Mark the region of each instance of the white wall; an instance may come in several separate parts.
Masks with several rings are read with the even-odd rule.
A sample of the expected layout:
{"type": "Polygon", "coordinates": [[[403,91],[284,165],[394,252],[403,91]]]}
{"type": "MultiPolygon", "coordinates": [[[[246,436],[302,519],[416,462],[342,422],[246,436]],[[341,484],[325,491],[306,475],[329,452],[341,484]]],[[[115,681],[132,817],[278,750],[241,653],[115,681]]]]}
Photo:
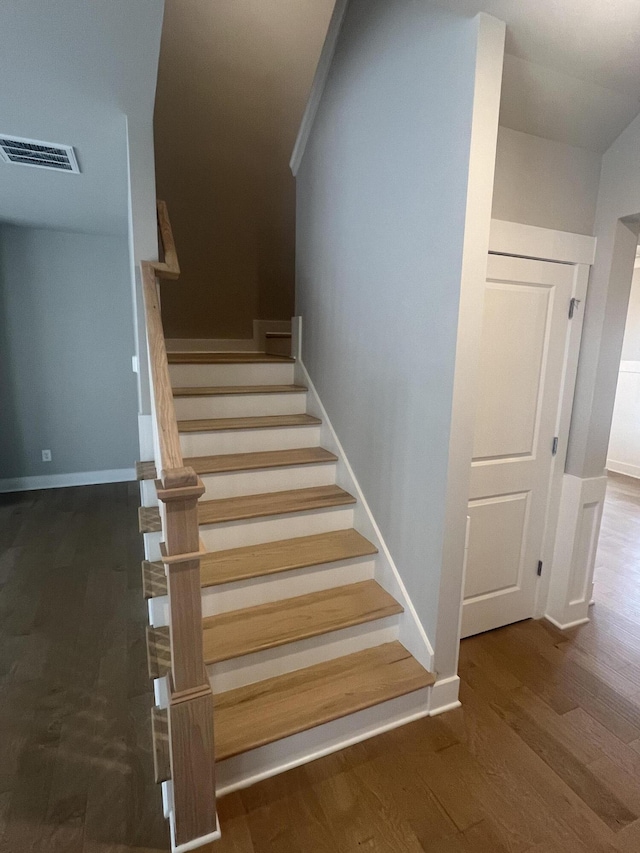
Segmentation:
{"type": "Polygon", "coordinates": [[[596,152],[535,136],[505,127],[500,127],[498,138],[493,205],[493,218],[587,235],[593,234],[602,156],[596,152]]]}
{"type": "Polygon", "coordinates": [[[132,469],[137,456],[137,433],[135,379],[131,369],[133,342],[128,249],[126,237],[107,236],[5,226],[0,229],[0,376],[2,404],[0,408],[0,481],[8,479],[132,469]],[[52,450],[52,463],[42,463],[41,449],[52,450]]]}
{"type": "MultiPolygon", "coordinates": [[[[448,460],[464,239],[479,21],[454,15],[427,2],[352,0],[348,7],[324,93],[298,174],[297,247],[297,312],[303,316],[303,357],[429,636],[435,637],[443,551],[448,460]]],[[[491,184],[484,213],[488,245],[491,184]]],[[[493,142],[497,131],[498,72],[493,142]]],[[[450,619],[456,626],[459,594],[450,619]]],[[[494,149],[490,145],[490,178],[494,149]]],[[[486,260],[487,244],[479,256],[486,260]]]]}
{"type": "Polygon", "coordinates": [[[633,275],[628,306],[621,357],[623,361],[640,361],[640,268],[635,268],[633,275]]]}
{"type": "Polygon", "coordinates": [[[618,379],[607,459],[607,469],[632,476],[640,477],[640,269],[636,269],[633,276],[618,379]]]}

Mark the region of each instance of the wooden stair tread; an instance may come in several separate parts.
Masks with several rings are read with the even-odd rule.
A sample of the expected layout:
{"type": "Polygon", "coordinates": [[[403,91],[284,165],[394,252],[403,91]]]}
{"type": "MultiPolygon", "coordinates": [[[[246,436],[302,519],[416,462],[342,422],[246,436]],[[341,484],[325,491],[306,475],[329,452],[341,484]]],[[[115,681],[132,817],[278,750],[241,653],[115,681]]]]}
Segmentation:
{"type": "Polygon", "coordinates": [[[288,385],[258,385],[236,386],[210,386],[202,387],[194,386],[174,388],[173,393],[174,397],[209,396],[247,395],[266,394],[295,393],[305,393],[308,389],[306,386],[292,384],[288,385]]]}
{"type": "Polygon", "coordinates": [[[157,477],[156,467],[154,461],[136,461],[135,465],[136,469],[136,479],[140,481],[151,479],[155,480],[157,477]]]}
{"type": "Polygon", "coordinates": [[[403,611],[402,606],[372,579],[356,583],[216,615],[203,619],[203,642],[205,664],[211,664],[237,657],[397,614],[403,611]]]}
{"type": "Polygon", "coordinates": [[[277,415],[246,417],[182,420],[178,421],[178,430],[182,433],[228,430],[258,429],[317,425],[321,423],[320,419],[308,414],[290,414],[288,415],[277,415]]]}
{"type": "Polygon", "coordinates": [[[292,339],[292,332],[266,332],[264,336],[268,339],[292,339]]]}
{"type": "Polygon", "coordinates": [[[141,506],[138,508],[139,530],[140,533],[162,532],[162,525],[159,508],[157,507],[148,507],[141,506]]]}
{"type": "Polygon", "coordinates": [[[166,595],[168,594],[167,585],[167,579],[164,564],[159,561],[152,562],[145,560],[141,563],[142,571],[142,578],[143,596],[145,600],[166,595]]]}
{"type": "Polygon", "coordinates": [[[171,778],[169,746],[168,713],[166,709],[161,709],[154,705],[151,712],[152,730],[153,750],[154,772],[155,782],[160,783],[166,781],[171,778]]]}
{"type": "Polygon", "coordinates": [[[292,466],[333,462],[337,461],[337,457],[329,451],[321,447],[311,447],[307,448],[216,455],[188,458],[184,459],[184,465],[193,468],[197,474],[207,474],[292,466]]]}
{"type": "Polygon", "coordinates": [[[167,353],[169,364],[239,364],[262,363],[291,363],[295,360],[291,357],[274,355],[261,352],[180,352],[175,351],[167,353]]]}
{"type": "Polygon", "coordinates": [[[219,499],[198,502],[198,520],[201,525],[314,510],[356,503],[356,500],[352,495],[335,485],[306,488],[219,499]]]}
{"type": "Polygon", "coordinates": [[[207,553],[201,559],[201,585],[207,587],[307,567],[377,554],[377,548],[353,528],[308,536],[207,553]]]}
{"type": "Polygon", "coordinates": [[[395,698],[432,685],[436,678],[421,666],[399,642],[395,641],[226,692],[215,696],[215,751],[218,762],[223,760],[395,698]]]}

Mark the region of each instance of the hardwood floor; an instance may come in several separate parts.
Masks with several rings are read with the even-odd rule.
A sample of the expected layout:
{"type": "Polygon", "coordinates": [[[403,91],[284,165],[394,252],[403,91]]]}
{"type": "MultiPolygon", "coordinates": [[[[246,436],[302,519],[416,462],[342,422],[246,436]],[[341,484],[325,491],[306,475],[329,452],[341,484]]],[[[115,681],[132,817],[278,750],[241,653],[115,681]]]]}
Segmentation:
{"type": "Polygon", "coordinates": [[[152,697],[146,662],[144,631],[146,615],[141,589],[141,538],[137,530],[138,483],[52,490],[0,496],[0,853],[119,853],[168,849],[166,824],[162,816],[160,789],[154,784],[149,715],[152,697]]]}
{"type": "MultiPolygon", "coordinates": [[[[443,716],[419,721],[219,800],[223,837],[211,853],[516,853],[638,853],[640,849],[640,485],[619,476],[610,481],[596,572],[596,602],[590,624],[563,634],[544,622],[525,622],[463,641],[461,654],[462,708],[443,716]]],[[[166,851],[169,847],[158,787],[154,784],[149,712],[152,700],[144,652],[145,609],[140,582],[141,543],[137,528],[137,483],[0,496],[0,853],[114,853],[166,851]]]]}
{"type": "Polygon", "coordinates": [[[461,653],[462,708],[439,717],[422,720],[222,799],[218,804],[224,839],[214,848],[220,853],[353,853],[364,850],[388,853],[574,853],[640,852],[640,486],[627,478],[611,478],[596,572],[596,603],[590,624],[564,634],[545,622],[528,621],[463,641],[461,653]]]}

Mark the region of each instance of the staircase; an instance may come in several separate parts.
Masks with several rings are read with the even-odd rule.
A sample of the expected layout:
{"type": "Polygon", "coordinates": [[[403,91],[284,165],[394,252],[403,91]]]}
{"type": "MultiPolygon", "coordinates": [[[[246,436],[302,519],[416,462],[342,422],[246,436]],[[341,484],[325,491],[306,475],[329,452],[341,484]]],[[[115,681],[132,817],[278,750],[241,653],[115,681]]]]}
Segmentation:
{"type": "Polygon", "coordinates": [[[337,455],[320,446],[320,419],[306,413],[307,387],[294,384],[294,360],[260,353],[179,353],[168,354],[183,460],[199,474],[206,490],[197,507],[200,535],[205,551],[201,557],[204,656],[215,697],[215,748],[217,762],[431,685],[433,678],[397,641],[397,622],[404,608],[374,579],[376,547],[352,527],[356,498],[335,484],[337,455]]]}
{"type": "MultiPolygon", "coordinates": [[[[148,632],[149,672],[154,681],[157,706],[153,712],[154,754],[157,781],[162,782],[166,813],[171,819],[173,850],[194,849],[199,839],[175,842],[174,813],[177,782],[173,756],[178,739],[171,722],[171,710],[180,699],[172,684],[172,647],[176,651],[177,588],[169,595],[167,571],[199,561],[200,600],[192,610],[201,622],[201,654],[212,693],[215,785],[218,796],[428,712],[428,691],[435,677],[426,669],[414,613],[376,538],[362,522],[364,507],[345,475],[339,447],[323,447],[327,424],[309,409],[309,389],[292,356],[272,352],[168,352],[166,358],[177,427],[175,457],[182,457],[183,470],[197,474],[200,553],[169,556],[162,541],[169,516],[158,508],[158,495],[167,502],[167,491],[153,486],[157,466],[140,463],[143,500],[140,517],[147,559],[143,564],[144,595],[148,599],[151,626],[148,632]]],[[[276,338],[276,350],[291,347],[290,336],[276,338]]]]}

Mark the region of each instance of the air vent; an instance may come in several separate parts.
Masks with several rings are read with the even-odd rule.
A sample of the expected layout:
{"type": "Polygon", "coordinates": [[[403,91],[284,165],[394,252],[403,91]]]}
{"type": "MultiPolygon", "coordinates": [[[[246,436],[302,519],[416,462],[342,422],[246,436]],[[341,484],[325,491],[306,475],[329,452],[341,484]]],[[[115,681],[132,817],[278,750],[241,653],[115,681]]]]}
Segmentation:
{"type": "Polygon", "coordinates": [[[73,147],[14,137],[0,136],[0,159],[8,163],[13,163],[74,173],[79,173],[80,171],[73,147]]]}

